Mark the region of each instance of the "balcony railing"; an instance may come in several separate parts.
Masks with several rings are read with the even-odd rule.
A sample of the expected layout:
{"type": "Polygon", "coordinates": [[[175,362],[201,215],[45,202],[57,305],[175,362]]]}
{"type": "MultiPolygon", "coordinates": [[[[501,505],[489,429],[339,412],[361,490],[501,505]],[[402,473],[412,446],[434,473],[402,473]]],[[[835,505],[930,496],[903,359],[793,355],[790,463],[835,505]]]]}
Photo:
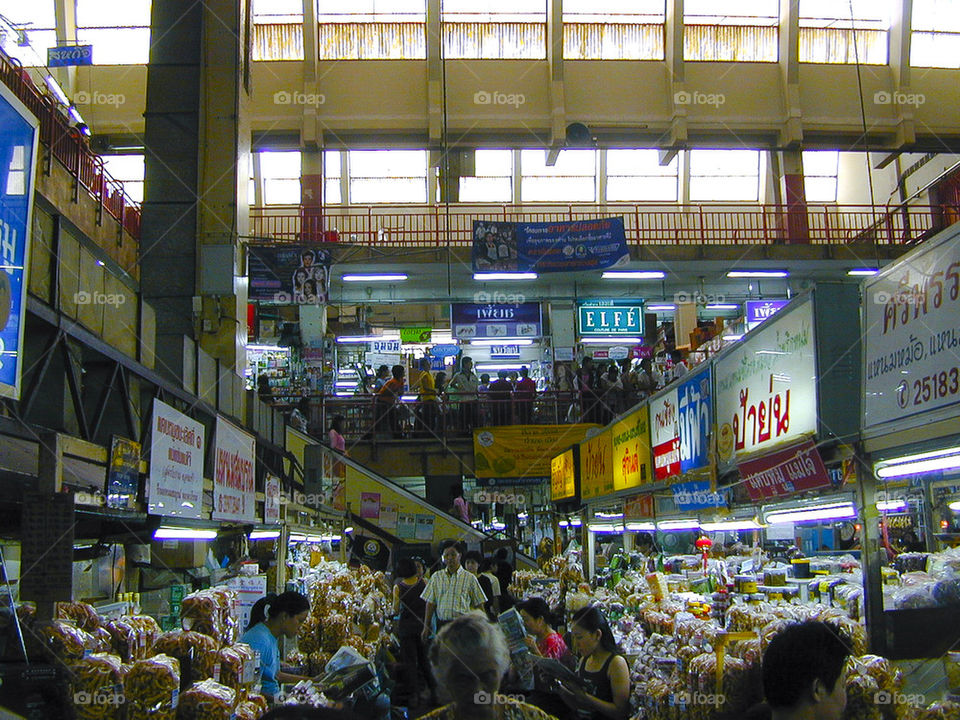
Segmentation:
{"type": "Polygon", "coordinates": [[[734,246],[788,244],[842,245],[863,242],[885,245],[902,245],[918,242],[950,224],[960,211],[956,205],[929,206],[913,205],[896,208],[881,206],[814,204],[797,211],[774,205],[711,204],[679,205],[612,203],[601,206],[581,205],[409,205],[329,206],[322,213],[308,212],[297,206],[267,206],[251,208],[250,222],[252,237],[287,242],[336,241],[381,247],[469,247],[472,243],[472,228],[474,220],[530,222],[550,222],[623,216],[627,241],[633,245],[729,245],[734,246]]]}
{"type": "Polygon", "coordinates": [[[0,50],[0,79],[40,121],[40,141],[77,182],[77,189],[82,188],[99,204],[100,211],[105,211],[119,222],[125,230],[139,240],[141,211],[139,205],[127,196],[122,183],[111,177],[104,167],[102,159],[90,149],[86,139],[76,128],[71,126],[62,106],[57,100],[38,88],[18,61],[0,50]]]}

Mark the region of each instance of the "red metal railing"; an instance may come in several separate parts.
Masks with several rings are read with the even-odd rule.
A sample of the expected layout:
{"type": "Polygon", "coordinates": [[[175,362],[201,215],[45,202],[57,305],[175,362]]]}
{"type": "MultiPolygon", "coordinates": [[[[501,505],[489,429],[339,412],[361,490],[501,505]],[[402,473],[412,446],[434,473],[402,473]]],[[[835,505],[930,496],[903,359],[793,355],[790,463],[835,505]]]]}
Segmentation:
{"type": "Polygon", "coordinates": [[[339,241],[374,246],[431,247],[472,245],[472,225],[475,220],[538,222],[593,219],[598,217],[623,216],[628,243],[635,245],[675,244],[680,245],[757,245],[789,243],[831,245],[866,242],[893,246],[916,242],[945,227],[949,213],[960,211],[957,207],[911,205],[900,207],[849,205],[808,205],[805,211],[792,211],[776,205],[711,204],[679,205],[611,203],[602,206],[580,205],[462,205],[451,206],[409,205],[329,206],[322,215],[294,206],[266,206],[251,208],[251,234],[255,237],[287,242],[339,241]]]}
{"type": "Polygon", "coordinates": [[[117,220],[133,237],[139,239],[141,210],[139,205],[127,196],[121,182],[111,177],[104,167],[102,159],[91,150],[86,139],[76,128],[72,127],[59,102],[38,87],[32,80],[17,59],[10,57],[0,50],[0,79],[40,121],[40,141],[49,148],[51,154],[89,194],[104,210],[117,220]]]}

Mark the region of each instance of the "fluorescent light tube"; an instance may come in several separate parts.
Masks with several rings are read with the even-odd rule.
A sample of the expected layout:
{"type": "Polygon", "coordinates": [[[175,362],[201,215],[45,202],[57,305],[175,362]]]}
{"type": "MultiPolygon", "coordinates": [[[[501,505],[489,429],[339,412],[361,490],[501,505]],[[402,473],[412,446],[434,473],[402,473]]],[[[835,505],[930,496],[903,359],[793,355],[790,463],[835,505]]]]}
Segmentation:
{"type": "Polygon", "coordinates": [[[504,280],[508,281],[517,280],[536,280],[538,277],[537,273],[529,272],[488,272],[484,273],[474,273],[473,278],[476,281],[481,281],[504,280]]]}
{"type": "Polygon", "coordinates": [[[752,530],[761,529],[762,525],[751,519],[749,520],[733,520],[713,522],[705,522],[700,525],[701,530],[706,532],[727,531],[752,530]]]}
{"type": "Polygon", "coordinates": [[[906,510],[907,506],[907,502],[904,500],[881,500],[876,503],[876,508],[882,512],[896,512],[906,510]]]}
{"type": "Polygon", "coordinates": [[[568,527],[570,523],[568,521],[564,520],[560,520],[558,523],[559,528],[560,527],[568,527]]]}
{"type": "Polygon", "coordinates": [[[589,531],[595,533],[615,533],[622,532],[624,528],[623,524],[605,523],[589,523],[588,526],[589,531]]]}
{"type": "Polygon", "coordinates": [[[624,524],[627,531],[641,531],[652,532],[656,530],[656,524],[652,522],[628,522],[624,524]]]}
{"type": "Polygon", "coordinates": [[[404,281],[408,279],[408,275],[401,273],[385,273],[381,274],[346,274],[341,276],[341,280],[345,282],[365,282],[404,281]]]}
{"type": "Polygon", "coordinates": [[[574,518],[569,521],[571,526],[576,527],[581,527],[582,525],[582,520],[579,518],[574,518]]]}
{"type": "Polygon", "coordinates": [[[245,347],[249,351],[281,351],[290,352],[290,348],[274,345],[270,345],[250,344],[245,347]]]}
{"type": "Polygon", "coordinates": [[[852,502],[838,503],[800,507],[793,509],[777,510],[769,512],[765,517],[767,524],[776,524],[806,522],[824,520],[834,520],[855,518],[857,514],[852,502]]]}
{"type": "Polygon", "coordinates": [[[848,276],[871,276],[876,275],[879,271],[878,269],[870,268],[853,268],[855,269],[850,269],[847,273],[848,276]]]}
{"type": "Polygon", "coordinates": [[[494,363],[479,363],[475,366],[475,370],[485,371],[486,370],[520,370],[522,367],[529,366],[529,363],[500,364],[494,363]]]}
{"type": "Polygon", "coordinates": [[[662,271],[604,271],[602,275],[602,279],[625,279],[646,280],[661,279],[665,278],[666,273],[662,271]]]}
{"type": "Polygon", "coordinates": [[[655,311],[674,311],[677,307],[673,304],[652,304],[645,306],[644,310],[655,311]]]}
{"type": "Polygon", "coordinates": [[[369,336],[341,336],[336,338],[336,343],[340,344],[357,343],[364,343],[382,340],[385,339],[381,336],[377,336],[371,335],[369,336]]]}
{"type": "Polygon", "coordinates": [[[960,501],[955,501],[948,504],[948,508],[952,511],[956,513],[960,513],[960,501]]]}
{"type": "Polygon", "coordinates": [[[202,529],[178,527],[160,527],[154,533],[153,538],[157,540],[170,539],[193,540],[211,540],[217,537],[217,531],[212,529],[202,529]]]}
{"type": "Polygon", "coordinates": [[[904,456],[881,461],[874,465],[874,470],[877,477],[882,478],[892,478],[960,468],[960,447],[953,447],[945,449],[904,456]]]}
{"type": "Polygon", "coordinates": [[[679,519],[662,521],[657,523],[657,528],[662,531],[674,531],[695,530],[700,528],[700,524],[698,520],[694,518],[692,519],[679,519]]]}
{"type": "Polygon", "coordinates": [[[743,338],[743,334],[732,334],[728,335],[723,335],[722,338],[723,340],[734,341],[738,341],[743,338]]]}
{"type": "Polygon", "coordinates": [[[306,541],[307,537],[305,534],[297,533],[293,533],[289,535],[289,540],[292,542],[301,542],[306,541]]]}
{"type": "Polygon", "coordinates": [[[606,337],[584,337],[579,340],[583,344],[617,344],[630,343],[635,344],[643,342],[643,338],[637,337],[624,337],[608,336],[606,337]]]}
{"type": "Polygon", "coordinates": [[[276,539],[280,536],[280,530],[255,530],[250,533],[249,538],[251,540],[276,539]]]}
{"type": "Polygon", "coordinates": [[[732,270],[727,273],[727,278],[784,278],[789,276],[789,272],[785,270],[732,270]]]}
{"type": "Polygon", "coordinates": [[[716,303],[714,304],[709,304],[705,306],[705,309],[710,310],[739,310],[741,305],[729,303],[716,303]]]}
{"type": "Polygon", "coordinates": [[[534,344],[534,340],[530,338],[504,338],[500,339],[477,339],[469,341],[471,346],[483,346],[508,345],[529,346],[534,344]]]}
{"type": "Polygon", "coordinates": [[[344,388],[354,388],[358,386],[358,381],[351,381],[338,381],[334,383],[335,387],[344,388]]]}
{"type": "Polygon", "coordinates": [[[65,93],[55,78],[49,74],[45,76],[45,82],[60,103],[69,107],[71,104],[65,93]]]}
{"type": "Polygon", "coordinates": [[[594,516],[595,518],[604,520],[617,519],[623,519],[623,513],[614,513],[600,512],[596,512],[594,516]]]}

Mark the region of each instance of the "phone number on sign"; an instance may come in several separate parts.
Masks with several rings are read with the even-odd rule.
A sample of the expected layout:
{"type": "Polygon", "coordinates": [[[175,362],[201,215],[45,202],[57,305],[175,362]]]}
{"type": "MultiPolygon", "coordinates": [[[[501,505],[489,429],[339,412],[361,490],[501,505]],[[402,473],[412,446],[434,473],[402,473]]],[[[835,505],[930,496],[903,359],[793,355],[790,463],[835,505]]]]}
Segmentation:
{"type": "Polygon", "coordinates": [[[911,406],[919,406],[931,401],[957,395],[960,390],[960,368],[954,367],[939,373],[914,380],[912,384],[904,379],[897,387],[897,396],[899,407],[904,408],[911,406]]]}

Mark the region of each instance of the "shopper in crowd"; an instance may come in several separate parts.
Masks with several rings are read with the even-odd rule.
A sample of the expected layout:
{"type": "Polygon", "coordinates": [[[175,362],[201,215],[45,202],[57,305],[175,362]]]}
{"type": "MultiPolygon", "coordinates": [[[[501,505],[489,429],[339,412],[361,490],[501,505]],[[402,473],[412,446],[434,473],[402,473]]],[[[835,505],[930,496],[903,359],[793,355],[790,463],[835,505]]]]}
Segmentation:
{"type": "Polygon", "coordinates": [[[599,383],[600,399],[600,423],[604,425],[609,424],[620,411],[620,399],[622,392],[622,387],[619,382],[618,370],[616,364],[610,364],[601,375],[599,383]]]}
{"type": "Polygon", "coordinates": [[[469,504],[463,495],[462,483],[451,487],[449,492],[451,501],[451,506],[447,512],[465,523],[470,524],[471,521],[469,508],[469,504]]]}
{"type": "MultiPolygon", "coordinates": [[[[488,614],[492,612],[498,615],[501,611],[501,599],[503,592],[500,585],[500,581],[493,572],[494,568],[493,562],[491,558],[482,558],[479,565],[479,578],[487,578],[493,598],[488,607],[488,614]]],[[[486,590],[481,581],[482,589],[486,590]]]]}
{"type": "Polygon", "coordinates": [[[501,590],[506,591],[512,582],[514,570],[514,567],[509,560],[509,552],[507,548],[501,547],[495,552],[494,559],[496,566],[495,573],[500,583],[501,590]]]}
{"type": "Polygon", "coordinates": [[[564,683],[558,691],[562,699],[584,717],[594,720],[626,720],[629,713],[630,677],[628,665],[604,615],[597,606],[587,606],[573,613],[571,625],[574,647],[581,659],[576,670],[582,684],[564,683]]]}
{"type": "Polygon", "coordinates": [[[513,387],[509,381],[509,372],[501,369],[498,373],[498,379],[490,384],[487,394],[492,410],[493,425],[507,425],[512,424],[512,397],[513,387]]]}
{"type": "Polygon", "coordinates": [[[289,423],[295,429],[307,435],[310,429],[310,418],[311,410],[309,397],[301,397],[290,414],[289,423]]]}
{"type": "Polygon", "coordinates": [[[401,365],[393,365],[392,370],[392,378],[383,385],[375,397],[374,407],[375,411],[375,433],[391,432],[394,438],[402,438],[402,431],[400,423],[400,416],[397,406],[405,388],[405,368],[401,365]]]}
{"type": "Polygon", "coordinates": [[[682,352],[678,349],[675,349],[670,352],[671,362],[671,382],[685,375],[689,369],[684,359],[682,352]]]}
{"type": "Polygon", "coordinates": [[[445,542],[443,546],[442,559],[444,568],[432,574],[421,597],[426,601],[425,622],[422,635],[425,642],[430,637],[433,619],[436,619],[438,628],[473,609],[481,608],[486,600],[477,578],[461,566],[462,548],[457,542],[451,540],[445,542]]]}
{"type": "Polygon", "coordinates": [[[393,704],[404,705],[413,708],[419,705],[420,693],[423,688],[420,679],[422,674],[430,685],[432,680],[427,663],[425,646],[422,636],[426,607],[425,602],[421,596],[426,586],[413,560],[408,558],[398,560],[396,568],[396,579],[393,589],[393,612],[397,619],[396,632],[400,647],[399,656],[398,686],[394,694],[398,701],[393,704]]]}
{"type": "Polygon", "coordinates": [[[332,418],[328,432],[328,438],[330,447],[346,455],[347,454],[345,438],[343,434],[344,430],[344,415],[338,414],[332,418]]]}
{"type": "Polygon", "coordinates": [[[429,358],[425,357],[419,360],[419,374],[415,386],[418,393],[418,429],[414,435],[425,438],[430,437],[436,434],[438,413],[438,399],[437,390],[434,378],[431,372],[431,366],[429,358]]]}
{"type": "Polygon", "coordinates": [[[639,395],[637,385],[637,374],[628,359],[621,362],[620,386],[621,384],[621,400],[620,413],[626,412],[634,407],[639,401],[639,395]]]}
{"type": "Polygon", "coordinates": [[[391,377],[391,373],[390,369],[386,364],[382,364],[377,368],[375,377],[372,384],[372,390],[373,394],[377,394],[391,377]]]}
{"type": "Polygon", "coordinates": [[[762,680],[767,703],[771,711],[772,720],[841,720],[846,704],[846,688],[843,676],[849,648],[830,625],[817,621],[808,621],[787,627],[770,641],[762,659],[762,680]]]}
{"type": "Polygon", "coordinates": [[[489,388],[491,383],[491,379],[489,373],[482,373],[480,376],[480,382],[478,386],[478,399],[480,406],[480,425],[485,426],[493,425],[493,413],[489,399],[489,388]]]}
{"type": "Polygon", "coordinates": [[[529,370],[527,366],[523,366],[520,370],[520,378],[517,384],[514,392],[515,404],[517,411],[517,422],[520,424],[530,424],[533,416],[533,407],[537,392],[537,386],[536,381],[529,377],[529,370]]]}
{"type": "Polygon", "coordinates": [[[596,372],[592,358],[584,357],[577,375],[577,388],[581,398],[581,422],[600,423],[600,407],[596,372]]]}
{"type": "Polygon", "coordinates": [[[528,647],[533,654],[542,657],[565,661],[572,658],[570,652],[561,635],[553,629],[553,616],[545,600],[540,597],[531,597],[521,602],[516,606],[522,618],[529,634],[526,639],[528,647]]]}
{"type": "Polygon", "coordinates": [[[309,678],[281,671],[279,642],[279,637],[295,638],[301,625],[306,619],[310,607],[308,599],[300,593],[288,591],[278,595],[269,594],[257,601],[251,609],[250,622],[241,640],[260,653],[261,692],[271,700],[279,693],[281,683],[296,683],[309,678]]]}
{"type": "Polygon", "coordinates": [[[269,404],[273,402],[273,395],[269,377],[263,373],[257,376],[257,388],[258,396],[261,401],[269,404]]]}
{"type": "Polygon", "coordinates": [[[639,402],[645,400],[657,390],[659,386],[658,380],[652,369],[652,362],[650,358],[643,358],[640,363],[640,367],[637,373],[636,384],[639,402]]]}
{"type": "Polygon", "coordinates": [[[510,654],[503,632],[479,612],[470,612],[459,617],[441,629],[431,649],[431,662],[438,684],[449,698],[449,703],[423,716],[423,720],[553,720],[538,708],[498,694],[502,677],[510,667],[510,654]]]}
{"type": "Polygon", "coordinates": [[[479,400],[478,396],[480,381],[473,369],[473,360],[468,356],[464,356],[460,363],[460,369],[451,379],[448,389],[448,397],[451,403],[451,408],[457,413],[457,428],[459,433],[468,435],[472,433],[473,428],[479,426],[479,400]]]}
{"type": "MultiPolygon", "coordinates": [[[[499,613],[499,592],[495,596],[491,581],[489,576],[481,573],[480,569],[484,560],[480,552],[476,551],[469,551],[464,556],[464,567],[477,578],[486,599],[484,603],[483,608],[488,618],[494,620],[499,613]]],[[[497,589],[499,590],[499,584],[497,581],[497,589]]]]}

